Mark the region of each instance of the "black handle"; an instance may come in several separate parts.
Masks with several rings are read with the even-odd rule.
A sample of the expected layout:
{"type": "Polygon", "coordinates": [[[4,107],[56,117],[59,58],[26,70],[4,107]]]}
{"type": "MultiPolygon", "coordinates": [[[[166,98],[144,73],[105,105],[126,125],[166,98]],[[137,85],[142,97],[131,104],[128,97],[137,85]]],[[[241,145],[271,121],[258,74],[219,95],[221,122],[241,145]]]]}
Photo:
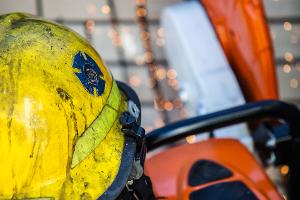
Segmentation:
{"type": "Polygon", "coordinates": [[[299,109],[295,106],[281,101],[270,100],[268,101],[261,101],[247,104],[212,113],[205,115],[187,119],[170,124],[163,127],[155,130],[146,134],[146,141],[148,150],[150,151],[165,144],[171,143],[179,140],[191,135],[212,131],[212,130],[255,119],[264,117],[282,119],[289,123],[294,131],[291,131],[295,134],[294,137],[299,137],[300,133],[295,130],[300,130],[300,113],[299,109]]]}

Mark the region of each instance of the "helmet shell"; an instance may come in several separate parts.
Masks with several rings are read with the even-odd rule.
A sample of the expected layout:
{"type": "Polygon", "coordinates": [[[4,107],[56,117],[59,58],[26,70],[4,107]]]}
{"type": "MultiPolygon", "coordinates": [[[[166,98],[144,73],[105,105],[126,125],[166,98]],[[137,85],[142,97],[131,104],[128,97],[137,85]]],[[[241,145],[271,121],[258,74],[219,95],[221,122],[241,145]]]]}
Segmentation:
{"type": "Polygon", "coordinates": [[[0,198],[28,198],[51,197],[58,199],[96,199],[110,186],[119,170],[124,143],[124,137],[120,129],[119,116],[126,106],[126,102],[101,58],[91,45],[76,33],[61,25],[37,18],[31,15],[20,13],[8,14],[0,17],[0,108],[0,187],[0,198]]]}

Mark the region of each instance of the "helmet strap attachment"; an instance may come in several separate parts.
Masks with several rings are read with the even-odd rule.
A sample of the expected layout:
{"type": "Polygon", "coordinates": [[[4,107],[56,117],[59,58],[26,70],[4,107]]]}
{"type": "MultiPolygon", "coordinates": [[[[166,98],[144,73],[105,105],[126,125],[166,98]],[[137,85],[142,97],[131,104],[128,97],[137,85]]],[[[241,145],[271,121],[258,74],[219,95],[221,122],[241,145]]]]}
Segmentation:
{"type": "Polygon", "coordinates": [[[130,167],[131,168],[129,174],[126,185],[122,191],[116,199],[119,200],[153,200],[155,199],[150,178],[144,175],[144,165],[146,153],[147,152],[145,139],[145,130],[141,126],[141,113],[140,109],[141,105],[138,97],[134,90],[124,83],[117,81],[118,86],[121,91],[124,92],[127,98],[128,106],[127,111],[123,112],[120,117],[120,123],[122,127],[122,131],[125,136],[125,141],[134,144],[126,147],[135,146],[135,153],[133,148],[131,153],[134,153],[132,163],[130,167]]]}
{"type": "MultiPolygon", "coordinates": [[[[135,163],[139,163],[143,169],[144,164],[146,151],[145,140],[145,131],[137,122],[137,118],[133,116],[130,112],[123,112],[120,118],[120,122],[122,126],[122,131],[125,135],[125,137],[128,137],[133,138],[136,143],[136,148],[135,163]]],[[[140,176],[138,177],[132,177],[139,180],[140,176]]]]}
{"type": "Polygon", "coordinates": [[[155,199],[150,178],[144,175],[144,164],[146,152],[145,137],[145,130],[139,125],[137,121],[137,117],[132,115],[130,112],[123,112],[120,118],[120,122],[122,126],[122,130],[126,136],[124,137],[129,137],[135,140],[136,144],[136,151],[135,158],[130,176],[127,182],[126,186],[119,197],[117,198],[118,200],[122,199],[127,200],[135,199],[142,200],[151,200],[155,199]]]}

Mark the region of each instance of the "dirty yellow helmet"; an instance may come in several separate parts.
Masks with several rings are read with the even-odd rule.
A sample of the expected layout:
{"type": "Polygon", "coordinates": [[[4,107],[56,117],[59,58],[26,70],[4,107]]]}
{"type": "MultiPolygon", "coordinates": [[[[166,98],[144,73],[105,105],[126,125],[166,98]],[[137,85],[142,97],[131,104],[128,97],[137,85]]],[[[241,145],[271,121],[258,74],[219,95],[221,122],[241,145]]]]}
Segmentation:
{"type": "Polygon", "coordinates": [[[132,180],[142,177],[143,141],[144,130],[139,126],[140,118],[139,103],[134,93],[123,84],[116,82],[104,65],[99,55],[82,37],[65,27],[52,22],[43,20],[27,14],[15,13],[0,16],[0,96],[1,103],[0,118],[0,199],[115,199],[132,180]]]}

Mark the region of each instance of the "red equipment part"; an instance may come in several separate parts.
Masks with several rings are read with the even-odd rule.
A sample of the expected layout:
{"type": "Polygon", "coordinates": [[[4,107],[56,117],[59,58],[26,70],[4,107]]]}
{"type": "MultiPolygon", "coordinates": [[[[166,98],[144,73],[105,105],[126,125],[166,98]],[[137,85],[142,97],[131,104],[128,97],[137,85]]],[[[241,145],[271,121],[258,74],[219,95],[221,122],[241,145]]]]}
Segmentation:
{"type": "Polygon", "coordinates": [[[270,99],[278,99],[277,78],[276,80],[275,66],[273,58],[273,49],[269,30],[264,11],[263,2],[260,0],[206,0],[201,0],[201,2],[206,9],[209,16],[224,50],[227,58],[239,82],[247,102],[270,99]]]}

